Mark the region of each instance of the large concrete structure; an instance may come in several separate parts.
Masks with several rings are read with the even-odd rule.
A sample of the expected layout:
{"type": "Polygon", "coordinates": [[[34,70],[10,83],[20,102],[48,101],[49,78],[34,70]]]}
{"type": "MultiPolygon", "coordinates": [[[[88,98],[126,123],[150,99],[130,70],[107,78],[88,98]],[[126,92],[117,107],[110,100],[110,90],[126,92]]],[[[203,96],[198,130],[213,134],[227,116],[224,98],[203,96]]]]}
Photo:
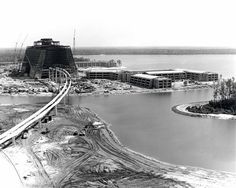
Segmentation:
{"type": "Polygon", "coordinates": [[[143,74],[144,72],[144,71],[130,70],[126,71],[122,71],[121,76],[121,81],[124,82],[130,82],[131,78],[132,75],[139,74],[143,74]]]}
{"type": "Polygon", "coordinates": [[[132,75],[137,74],[146,74],[154,76],[164,77],[169,78],[173,81],[182,80],[182,79],[186,79],[186,72],[185,72],[181,70],[143,70],[141,71],[123,71],[122,73],[121,80],[125,82],[129,82],[132,75]]]}
{"type": "Polygon", "coordinates": [[[35,41],[33,46],[30,46],[26,49],[24,58],[21,70],[21,72],[28,75],[32,78],[37,78],[48,77],[48,73],[49,67],[55,68],[56,67],[62,68],[66,70],[70,73],[74,73],[76,71],[76,67],[71,50],[70,46],[66,46],[60,45],[59,41],[53,41],[53,40],[49,38],[45,38],[38,41],[35,41]]]}
{"type": "Polygon", "coordinates": [[[217,81],[218,79],[218,74],[216,73],[203,71],[191,70],[184,70],[186,73],[186,78],[193,81],[217,81]]]}
{"type": "Polygon", "coordinates": [[[156,77],[157,79],[157,76],[148,75],[146,74],[134,74],[136,75],[132,75],[130,79],[130,83],[134,85],[143,87],[148,88],[153,88],[153,81],[156,77]]]}
{"type": "Polygon", "coordinates": [[[172,82],[178,81],[179,80],[183,81],[184,80],[188,80],[200,82],[207,81],[214,81],[218,80],[218,74],[216,73],[202,71],[188,70],[171,70],[173,69],[165,70],[143,70],[125,71],[121,69],[109,68],[92,68],[85,70],[86,78],[91,79],[101,79],[120,80],[123,82],[127,82],[133,85],[134,85],[147,88],[171,88],[172,86],[172,82]]]}
{"type": "Polygon", "coordinates": [[[181,70],[161,70],[157,71],[152,71],[144,72],[147,74],[157,76],[161,76],[169,78],[173,81],[186,79],[186,72],[185,72],[181,70]]]}
{"type": "Polygon", "coordinates": [[[86,78],[91,79],[105,79],[116,80],[120,80],[121,78],[121,70],[119,69],[109,69],[103,68],[99,69],[93,68],[94,69],[89,69],[85,71],[86,77],[86,78]]]}
{"type": "Polygon", "coordinates": [[[152,88],[157,88],[155,89],[164,88],[171,88],[171,79],[159,76],[154,76],[146,74],[135,74],[130,77],[130,83],[134,85],[151,89],[152,88]]]}
{"type": "Polygon", "coordinates": [[[153,88],[158,88],[156,89],[163,88],[170,88],[172,87],[172,83],[171,79],[159,76],[158,77],[154,79],[153,84],[153,88]]]}
{"type": "Polygon", "coordinates": [[[167,70],[149,71],[145,72],[145,74],[156,76],[161,76],[169,78],[173,81],[181,80],[185,80],[187,79],[193,81],[198,81],[202,82],[206,81],[217,81],[218,79],[218,74],[216,73],[204,71],[192,70],[186,70],[182,69],[184,70],[167,70]]]}

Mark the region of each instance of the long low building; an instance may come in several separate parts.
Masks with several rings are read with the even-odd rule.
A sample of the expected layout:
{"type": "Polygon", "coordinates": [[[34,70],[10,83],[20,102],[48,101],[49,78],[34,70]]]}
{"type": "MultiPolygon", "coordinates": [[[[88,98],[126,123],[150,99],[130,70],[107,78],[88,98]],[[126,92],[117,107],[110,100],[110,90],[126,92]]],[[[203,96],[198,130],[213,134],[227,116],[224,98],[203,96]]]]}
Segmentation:
{"type": "Polygon", "coordinates": [[[167,86],[163,86],[165,89],[165,87],[169,87],[169,80],[172,82],[180,80],[204,81],[217,81],[218,79],[218,75],[219,74],[210,72],[193,70],[181,70],[183,69],[175,70],[150,70],[144,71],[146,70],[125,71],[121,69],[123,68],[90,68],[84,70],[85,74],[88,79],[103,79],[120,80],[123,82],[128,82],[134,84],[139,84],[140,86],[145,85],[144,87],[151,88],[151,87],[160,88],[162,87],[162,82],[168,82],[167,86]],[[148,86],[147,84],[148,80],[153,79],[155,78],[159,78],[159,80],[163,80],[164,81],[160,81],[160,86],[154,86],[152,82],[152,86],[148,86]]]}
{"type": "Polygon", "coordinates": [[[217,81],[218,79],[218,74],[216,73],[203,71],[191,70],[184,70],[186,73],[186,78],[193,81],[217,81]]]}
{"type": "Polygon", "coordinates": [[[86,78],[89,79],[105,79],[116,80],[120,80],[121,74],[121,70],[107,69],[90,69],[86,71],[85,70],[86,78]]]}
{"type": "Polygon", "coordinates": [[[173,81],[186,79],[187,75],[186,77],[186,72],[185,72],[181,70],[162,70],[158,71],[151,71],[145,72],[146,74],[156,76],[160,76],[169,78],[173,81]]]}
{"type": "Polygon", "coordinates": [[[137,74],[141,74],[145,71],[134,71],[128,70],[130,71],[122,71],[121,76],[121,81],[124,82],[130,82],[131,76],[137,74]]]}
{"type": "Polygon", "coordinates": [[[158,76],[154,76],[146,74],[135,74],[130,77],[130,83],[134,85],[151,89],[152,88],[171,88],[171,79],[163,77],[158,76]]]}
{"type": "Polygon", "coordinates": [[[182,69],[184,70],[170,70],[152,71],[148,71],[144,73],[146,74],[156,76],[161,76],[169,78],[173,81],[182,80],[186,80],[186,79],[194,81],[217,81],[218,79],[218,74],[216,73],[204,71],[192,70],[188,70],[182,69]]]}

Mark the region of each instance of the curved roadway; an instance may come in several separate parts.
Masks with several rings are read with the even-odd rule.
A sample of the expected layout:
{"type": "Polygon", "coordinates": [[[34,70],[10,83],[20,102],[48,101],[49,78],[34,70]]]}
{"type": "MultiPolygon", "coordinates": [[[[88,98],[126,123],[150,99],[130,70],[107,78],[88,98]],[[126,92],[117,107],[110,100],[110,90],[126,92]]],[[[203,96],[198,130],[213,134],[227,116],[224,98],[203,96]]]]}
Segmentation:
{"type": "Polygon", "coordinates": [[[71,84],[71,79],[70,75],[66,70],[58,68],[57,70],[65,75],[65,80],[66,80],[63,88],[56,97],[43,107],[29,117],[13,127],[7,131],[0,135],[0,145],[4,144],[4,143],[13,138],[18,136],[25,130],[39,121],[48,113],[58,104],[60,103],[60,102],[65,96],[69,91],[71,84]]]}

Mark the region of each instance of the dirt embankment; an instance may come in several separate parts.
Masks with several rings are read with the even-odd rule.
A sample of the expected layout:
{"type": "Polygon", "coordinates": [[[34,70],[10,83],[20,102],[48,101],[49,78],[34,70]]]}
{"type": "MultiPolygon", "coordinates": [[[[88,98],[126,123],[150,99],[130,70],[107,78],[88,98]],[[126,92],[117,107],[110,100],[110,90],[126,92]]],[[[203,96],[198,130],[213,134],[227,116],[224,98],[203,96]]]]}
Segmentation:
{"type": "MultiPolygon", "coordinates": [[[[234,187],[236,184],[236,174],[220,172],[192,167],[171,165],[145,156],[130,150],[122,145],[109,128],[109,125],[94,113],[86,108],[67,106],[60,106],[58,109],[58,116],[53,117],[53,121],[36,126],[27,133],[27,139],[18,138],[17,145],[8,147],[4,151],[8,154],[18,170],[26,187],[116,187],[198,187],[234,187]]],[[[22,105],[17,108],[24,108],[22,105]]],[[[54,115],[52,111],[50,115],[54,115]]]]}
{"type": "MultiPolygon", "coordinates": [[[[172,88],[151,89],[134,86],[127,83],[116,80],[98,79],[80,79],[78,80],[74,78],[72,84],[70,91],[70,95],[80,96],[99,95],[118,95],[129,94],[152,93],[157,93],[179,91],[184,91],[196,89],[206,89],[211,87],[211,83],[205,83],[191,84],[184,86],[182,82],[178,82],[174,83],[172,88]]],[[[44,80],[38,80],[22,78],[14,78],[14,79],[10,77],[5,74],[0,74],[0,95],[21,95],[48,96],[52,95],[58,92],[59,84],[56,84],[46,79],[44,80]]]]}
{"type": "Polygon", "coordinates": [[[57,90],[53,87],[54,85],[54,83],[50,82],[47,80],[43,81],[31,79],[14,79],[4,74],[0,74],[0,95],[51,95],[57,90]]]}

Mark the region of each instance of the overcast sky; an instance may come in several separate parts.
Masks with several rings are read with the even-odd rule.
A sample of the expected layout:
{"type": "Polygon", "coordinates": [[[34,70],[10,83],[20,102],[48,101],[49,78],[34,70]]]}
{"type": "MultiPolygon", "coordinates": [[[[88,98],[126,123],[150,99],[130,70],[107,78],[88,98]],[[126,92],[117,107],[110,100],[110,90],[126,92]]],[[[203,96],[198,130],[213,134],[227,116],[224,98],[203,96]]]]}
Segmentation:
{"type": "Polygon", "coordinates": [[[16,42],[21,43],[27,35],[25,45],[30,45],[37,39],[48,37],[61,41],[62,44],[72,45],[74,28],[76,29],[76,47],[87,46],[205,46],[228,47],[236,47],[236,4],[235,0],[1,0],[0,7],[1,24],[0,31],[0,47],[14,47],[16,42]]]}

